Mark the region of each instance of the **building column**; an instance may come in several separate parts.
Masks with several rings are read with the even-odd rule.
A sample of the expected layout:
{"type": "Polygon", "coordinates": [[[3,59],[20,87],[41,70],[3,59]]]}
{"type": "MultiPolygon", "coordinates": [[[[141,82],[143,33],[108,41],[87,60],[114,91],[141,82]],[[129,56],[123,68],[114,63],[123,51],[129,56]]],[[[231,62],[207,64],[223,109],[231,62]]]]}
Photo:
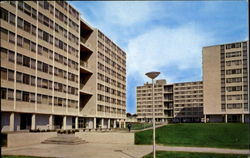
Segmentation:
{"type": "Polygon", "coordinates": [[[124,128],[126,128],[126,123],[124,119],[124,128]]]}
{"type": "Polygon", "coordinates": [[[14,117],[15,115],[13,111],[10,115],[10,122],[9,131],[14,131],[15,130],[14,127],[14,117]]]}
{"type": "Polygon", "coordinates": [[[228,118],[226,113],[225,115],[225,123],[229,122],[228,121],[228,118]]]}
{"type": "Polygon", "coordinates": [[[110,127],[110,119],[108,119],[108,130],[110,127]]]}
{"type": "Polygon", "coordinates": [[[104,118],[102,118],[101,121],[101,128],[104,128],[104,118]]]}
{"type": "Polygon", "coordinates": [[[49,118],[49,128],[51,131],[54,127],[53,126],[53,115],[50,115],[49,118]]]}
{"type": "Polygon", "coordinates": [[[34,130],[36,129],[36,114],[32,114],[31,123],[31,129],[34,130]]]}
{"type": "Polygon", "coordinates": [[[75,117],[75,129],[78,129],[78,117],[75,117]]]}
{"type": "Polygon", "coordinates": [[[242,119],[242,123],[245,123],[245,118],[243,113],[241,117],[242,119]]]}
{"type": "Polygon", "coordinates": [[[96,129],[96,118],[94,118],[93,128],[96,129]]]}
{"type": "Polygon", "coordinates": [[[116,128],[116,120],[114,120],[113,127],[114,128],[116,128]]]}
{"type": "Polygon", "coordinates": [[[66,130],[66,120],[67,120],[66,116],[63,116],[63,129],[66,130]]]}
{"type": "Polygon", "coordinates": [[[119,120],[119,128],[121,128],[121,120],[119,120]]]}
{"type": "Polygon", "coordinates": [[[204,123],[207,123],[207,118],[205,114],[204,117],[204,123]]]}

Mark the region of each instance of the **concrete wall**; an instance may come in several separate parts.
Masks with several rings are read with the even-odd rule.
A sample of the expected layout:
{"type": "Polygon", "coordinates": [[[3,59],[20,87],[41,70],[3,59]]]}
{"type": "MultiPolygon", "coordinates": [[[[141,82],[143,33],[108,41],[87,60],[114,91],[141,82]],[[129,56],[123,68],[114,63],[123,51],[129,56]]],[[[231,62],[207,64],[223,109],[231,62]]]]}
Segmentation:
{"type": "Polygon", "coordinates": [[[79,132],[75,134],[77,136],[90,143],[101,143],[118,144],[134,144],[134,133],[108,133],[88,132],[79,132]]]}
{"type": "Polygon", "coordinates": [[[54,137],[58,134],[55,132],[47,132],[45,133],[9,133],[7,137],[7,147],[15,147],[29,145],[36,144],[40,143],[45,140],[52,137],[54,137]]]}

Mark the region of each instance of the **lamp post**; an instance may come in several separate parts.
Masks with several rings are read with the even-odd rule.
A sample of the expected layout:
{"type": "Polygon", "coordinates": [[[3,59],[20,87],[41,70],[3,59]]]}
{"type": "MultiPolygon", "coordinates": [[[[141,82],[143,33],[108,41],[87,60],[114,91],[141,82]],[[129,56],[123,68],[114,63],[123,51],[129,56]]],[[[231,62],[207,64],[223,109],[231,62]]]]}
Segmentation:
{"type": "Polygon", "coordinates": [[[146,76],[152,79],[152,101],[153,117],[153,158],[156,158],[156,154],[155,141],[155,114],[154,99],[154,79],[161,73],[159,72],[149,72],[145,74],[146,76]]]}

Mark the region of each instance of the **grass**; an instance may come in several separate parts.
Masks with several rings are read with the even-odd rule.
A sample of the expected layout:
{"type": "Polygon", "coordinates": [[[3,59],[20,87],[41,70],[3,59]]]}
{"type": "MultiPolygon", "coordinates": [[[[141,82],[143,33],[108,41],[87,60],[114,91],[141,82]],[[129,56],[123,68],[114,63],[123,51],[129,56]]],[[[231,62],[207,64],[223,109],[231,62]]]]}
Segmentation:
{"type": "MultiPolygon", "coordinates": [[[[157,151],[156,153],[156,157],[159,158],[167,158],[165,157],[170,158],[247,158],[247,155],[231,154],[223,154],[207,153],[200,153],[184,152],[180,152],[164,151],[157,151]]],[[[151,158],[153,157],[152,153],[149,154],[143,157],[144,158],[151,158]]]]}
{"type": "MultiPolygon", "coordinates": [[[[245,149],[249,149],[249,124],[233,123],[206,123],[208,124],[202,123],[186,123],[184,124],[172,124],[158,128],[156,130],[156,143],[165,145],[174,146],[190,146],[211,147],[228,148],[245,149]]],[[[152,130],[148,130],[135,133],[135,144],[152,144],[152,130]]]]}
{"type": "Polygon", "coordinates": [[[131,130],[138,130],[146,128],[152,127],[152,123],[134,123],[133,125],[132,123],[131,130]]]}

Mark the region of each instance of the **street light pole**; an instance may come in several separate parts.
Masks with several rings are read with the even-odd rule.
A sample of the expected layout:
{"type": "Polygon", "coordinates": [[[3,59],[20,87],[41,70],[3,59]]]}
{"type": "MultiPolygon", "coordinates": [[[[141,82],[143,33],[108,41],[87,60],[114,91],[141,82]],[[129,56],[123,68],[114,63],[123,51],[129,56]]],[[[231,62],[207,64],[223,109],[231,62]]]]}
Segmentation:
{"type": "Polygon", "coordinates": [[[152,101],[153,117],[153,158],[156,158],[156,151],[155,136],[155,114],[154,99],[154,79],[161,73],[159,72],[148,72],[150,73],[146,73],[146,77],[147,76],[152,79],[152,101]]]}

